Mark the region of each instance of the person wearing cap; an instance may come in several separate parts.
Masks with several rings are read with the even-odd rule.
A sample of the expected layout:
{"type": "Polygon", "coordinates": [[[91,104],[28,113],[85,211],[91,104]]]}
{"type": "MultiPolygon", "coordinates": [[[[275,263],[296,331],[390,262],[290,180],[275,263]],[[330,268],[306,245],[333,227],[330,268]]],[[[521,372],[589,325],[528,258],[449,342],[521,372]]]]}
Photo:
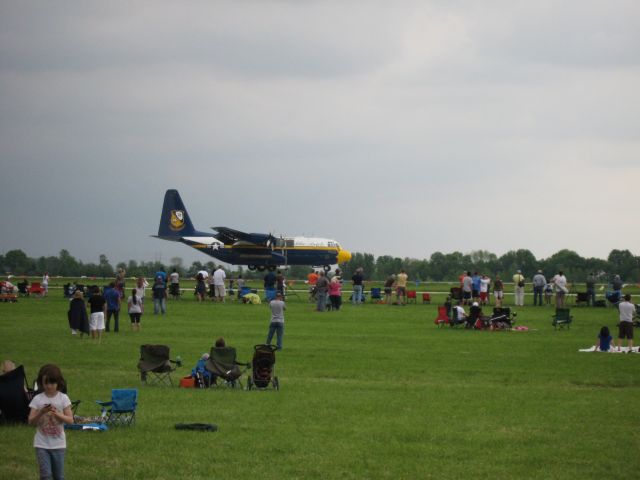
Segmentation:
{"type": "Polygon", "coordinates": [[[517,273],[513,276],[514,292],[514,304],[517,306],[524,306],[524,293],[525,279],[522,274],[521,270],[517,270],[517,273]]]}
{"type": "Polygon", "coordinates": [[[636,315],[635,305],[631,301],[631,294],[626,294],[618,305],[619,313],[619,325],[618,346],[618,350],[621,350],[623,339],[627,338],[627,344],[628,348],[627,353],[632,352],[633,347],[634,327],[634,318],[636,315]]]}
{"type": "Polygon", "coordinates": [[[534,296],[534,303],[533,301],[534,306],[538,305],[543,307],[543,294],[544,288],[546,284],[546,279],[542,273],[542,270],[538,270],[534,276],[532,280],[534,296]]]}
{"type": "Polygon", "coordinates": [[[276,334],[276,344],[277,350],[282,350],[282,341],[284,333],[284,310],[286,310],[286,306],[281,292],[277,292],[275,300],[270,301],[271,317],[268,334],[266,341],[266,344],[271,344],[274,333],[276,334]]]}

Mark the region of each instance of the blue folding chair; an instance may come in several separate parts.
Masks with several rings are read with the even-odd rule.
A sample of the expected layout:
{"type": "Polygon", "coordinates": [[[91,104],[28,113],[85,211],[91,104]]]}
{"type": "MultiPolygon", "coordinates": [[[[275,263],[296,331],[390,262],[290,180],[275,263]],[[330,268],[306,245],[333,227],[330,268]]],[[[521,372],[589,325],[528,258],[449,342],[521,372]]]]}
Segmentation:
{"type": "Polygon", "coordinates": [[[377,287],[373,287],[372,286],[370,295],[371,301],[380,301],[382,298],[381,292],[381,288],[377,287]]]}
{"type": "Polygon", "coordinates": [[[138,389],[112,389],[111,401],[106,402],[102,401],[96,401],[102,408],[102,419],[105,424],[115,426],[129,426],[135,424],[135,418],[137,403],[138,389]]]}

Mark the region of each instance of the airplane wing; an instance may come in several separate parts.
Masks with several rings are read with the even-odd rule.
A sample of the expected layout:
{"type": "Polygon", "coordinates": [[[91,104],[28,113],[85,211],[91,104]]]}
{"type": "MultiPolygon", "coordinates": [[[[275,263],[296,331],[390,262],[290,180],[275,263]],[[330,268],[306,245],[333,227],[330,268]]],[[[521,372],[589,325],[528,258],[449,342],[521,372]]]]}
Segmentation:
{"type": "Polygon", "coordinates": [[[242,241],[258,245],[262,245],[269,246],[273,237],[269,234],[255,233],[248,233],[236,230],[226,227],[211,227],[212,229],[217,231],[219,233],[215,236],[225,244],[231,244],[242,241]]]}

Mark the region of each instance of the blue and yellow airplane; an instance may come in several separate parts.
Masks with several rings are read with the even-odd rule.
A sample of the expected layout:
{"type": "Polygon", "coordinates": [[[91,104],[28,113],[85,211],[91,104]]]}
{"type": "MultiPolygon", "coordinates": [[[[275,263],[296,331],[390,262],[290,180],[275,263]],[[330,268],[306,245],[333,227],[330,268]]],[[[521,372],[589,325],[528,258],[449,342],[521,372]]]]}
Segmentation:
{"type": "Polygon", "coordinates": [[[270,234],[241,232],[227,227],[210,227],[218,233],[212,234],[196,230],[193,225],[177,190],[166,190],[157,238],[180,242],[199,250],[223,262],[234,265],[246,265],[251,270],[272,270],[279,266],[298,265],[321,266],[328,271],[331,265],[348,262],[351,258],[351,253],[343,248],[334,240],[322,238],[296,237],[277,237],[270,234]]]}

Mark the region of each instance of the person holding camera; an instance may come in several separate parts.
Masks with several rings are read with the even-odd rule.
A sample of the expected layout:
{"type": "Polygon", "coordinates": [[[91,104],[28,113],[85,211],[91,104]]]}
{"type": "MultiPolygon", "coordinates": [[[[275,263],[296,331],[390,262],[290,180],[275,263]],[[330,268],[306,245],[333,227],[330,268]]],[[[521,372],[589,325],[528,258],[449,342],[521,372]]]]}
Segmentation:
{"type": "Polygon", "coordinates": [[[525,278],[522,274],[521,270],[517,270],[517,273],[513,276],[514,290],[514,304],[517,306],[524,306],[524,296],[525,278]]]}

